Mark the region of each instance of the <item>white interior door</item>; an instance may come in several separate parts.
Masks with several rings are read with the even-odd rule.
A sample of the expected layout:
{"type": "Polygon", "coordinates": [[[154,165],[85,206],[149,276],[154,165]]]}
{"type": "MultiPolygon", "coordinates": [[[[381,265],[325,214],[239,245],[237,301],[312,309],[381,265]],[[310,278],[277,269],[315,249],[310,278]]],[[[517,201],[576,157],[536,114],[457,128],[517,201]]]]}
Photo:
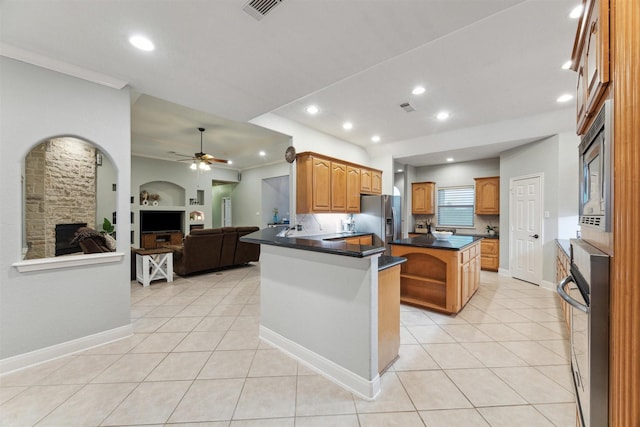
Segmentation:
{"type": "Polygon", "coordinates": [[[512,277],[540,285],[542,278],[542,228],[541,205],[541,176],[511,179],[511,189],[510,216],[511,220],[510,235],[510,269],[512,277]]]}
{"type": "Polygon", "coordinates": [[[228,227],[232,226],[232,221],[231,202],[231,198],[225,197],[222,200],[222,226],[224,227],[228,227]]]}

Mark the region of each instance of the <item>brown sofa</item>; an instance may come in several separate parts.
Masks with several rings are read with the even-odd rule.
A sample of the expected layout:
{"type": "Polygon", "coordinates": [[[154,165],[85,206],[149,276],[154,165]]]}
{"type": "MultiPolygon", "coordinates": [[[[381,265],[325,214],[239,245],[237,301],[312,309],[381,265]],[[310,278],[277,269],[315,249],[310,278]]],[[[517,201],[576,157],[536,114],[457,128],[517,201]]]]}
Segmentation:
{"type": "Polygon", "coordinates": [[[185,237],[181,246],[170,246],[173,251],[173,262],[174,272],[181,276],[232,266],[245,264],[254,261],[259,261],[260,251],[260,245],[238,241],[239,237],[259,230],[259,227],[223,227],[210,229],[194,229],[185,237]]]}

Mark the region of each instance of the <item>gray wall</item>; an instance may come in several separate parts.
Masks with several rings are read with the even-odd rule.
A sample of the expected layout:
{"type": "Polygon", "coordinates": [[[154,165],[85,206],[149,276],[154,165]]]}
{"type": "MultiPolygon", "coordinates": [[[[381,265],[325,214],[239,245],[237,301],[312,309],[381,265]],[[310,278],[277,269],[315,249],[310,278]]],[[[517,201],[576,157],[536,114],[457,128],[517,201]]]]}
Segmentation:
{"type": "Polygon", "coordinates": [[[106,218],[113,222],[112,213],[116,210],[117,192],[123,190],[117,188],[117,172],[111,159],[107,155],[103,155],[102,166],[97,166],[96,173],[96,229],[101,231],[104,218],[106,218]],[[116,191],[113,191],[113,184],[116,184],[116,191]]]}
{"type": "MultiPolygon", "coordinates": [[[[21,260],[22,201],[21,190],[21,172],[24,156],[36,145],[48,138],[65,135],[77,136],[92,142],[110,157],[118,172],[117,180],[118,188],[130,188],[130,102],[128,89],[115,90],[0,56],[0,156],[2,163],[0,170],[0,191],[3,207],[0,214],[0,360],[130,325],[129,240],[118,240],[118,251],[126,253],[122,262],[98,264],[28,273],[20,273],[11,264],[21,260]]],[[[120,218],[129,216],[128,194],[124,191],[117,194],[117,206],[120,218]]],[[[127,234],[129,229],[128,221],[118,221],[117,234],[127,234]]]]}
{"type": "MultiPolygon", "coordinates": [[[[213,186],[211,190],[212,198],[212,204],[211,208],[212,216],[212,227],[222,227],[222,202],[223,198],[227,197],[231,197],[232,192],[235,187],[238,183],[228,183],[226,184],[218,184],[213,186]]],[[[234,207],[232,202],[232,218],[233,216],[233,211],[234,207]]]]}
{"type": "Polygon", "coordinates": [[[290,176],[290,164],[284,161],[259,168],[246,170],[242,172],[242,178],[239,184],[234,188],[231,196],[233,209],[232,217],[234,226],[259,226],[261,229],[267,226],[268,221],[263,220],[262,207],[262,200],[264,196],[262,193],[262,185],[263,179],[285,176],[290,176]]]}
{"type": "MultiPolygon", "coordinates": [[[[559,238],[575,237],[576,226],[569,225],[577,223],[577,137],[561,133],[552,137],[504,152],[500,159],[501,193],[501,212],[508,212],[510,200],[510,181],[514,178],[534,174],[543,174],[543,189],[542,212],[549,212],[549,217],[543,219],[542,241],[543,249],[543,281],[550,283],[555,282],[555,239],[559,238]]],[[[509,269],[510,246],[507,232],[500,242],[500,269],[509,269]]],[[[508,230],[510,216],[502,215],[500,221],[501,230],[508,230]]]]}
{"type": "Polygon", "coordinates": [[[273,221],[273,209],[277,207],[278,211],[279,223],[285,219],[291,220],[290,203],[290,180],[288,175],[283,176],[263,179],[262,184],[262,223],[269,223],[273,221]]]}
{"type": "MultiPolygon", "coordinates": [[[[436,183],[436,190],[441,187],[464,186],[475,185],[474,178],[496,176],[500,175],[500,159],[494,158],[467,162],[451,163],[439,165],[420,167],[415,169],[415,178],[413,182],[432,181],[436,183]]],[[[491,223],[496,226],[498,225],[499,216],[474,215],[474,228],[459,229],[459,233],[467,232],[480,233],[485,233],[487,224],[491,223]]],[[[427,217],[421,214],[420,218],[427,217]]]]}

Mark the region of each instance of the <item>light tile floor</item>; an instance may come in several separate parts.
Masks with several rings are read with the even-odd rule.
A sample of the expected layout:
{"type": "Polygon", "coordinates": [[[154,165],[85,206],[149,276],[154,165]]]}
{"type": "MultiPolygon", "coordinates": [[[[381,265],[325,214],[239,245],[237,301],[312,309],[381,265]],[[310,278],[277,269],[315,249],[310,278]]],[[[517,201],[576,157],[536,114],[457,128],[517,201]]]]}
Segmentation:
{"type": "Polygon", "coordinates": [[[569,365],[568,336],[555,293],[493,273],[482,272],[480,288],[460,315],[450,316],[402,305],[400,358],[381,379],[382,392],[377,400],[370,402],[357,398],[258,339],[260,306],[259,265],[186,278],[177,278],[173,283],[155,282],[147,288],[131,282],[131,312],[134,336],[4,376],[0,380],[0,426],[164,426],[361,426],[574,426],[574,401],[569,365]]]}

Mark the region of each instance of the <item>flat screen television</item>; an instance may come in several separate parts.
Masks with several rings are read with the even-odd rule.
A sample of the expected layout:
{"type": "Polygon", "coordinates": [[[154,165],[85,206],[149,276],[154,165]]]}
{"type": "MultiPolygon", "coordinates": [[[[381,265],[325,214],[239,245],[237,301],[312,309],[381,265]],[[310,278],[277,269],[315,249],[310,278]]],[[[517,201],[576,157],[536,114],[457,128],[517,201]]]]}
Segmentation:
{"type": "Polygon", "coordinates": [[[183,217],[184,213],[180,211],[157,211],[140,211],[140,225],[142,233],[163,232],[182,232],[183,224],[183,217]]]}

